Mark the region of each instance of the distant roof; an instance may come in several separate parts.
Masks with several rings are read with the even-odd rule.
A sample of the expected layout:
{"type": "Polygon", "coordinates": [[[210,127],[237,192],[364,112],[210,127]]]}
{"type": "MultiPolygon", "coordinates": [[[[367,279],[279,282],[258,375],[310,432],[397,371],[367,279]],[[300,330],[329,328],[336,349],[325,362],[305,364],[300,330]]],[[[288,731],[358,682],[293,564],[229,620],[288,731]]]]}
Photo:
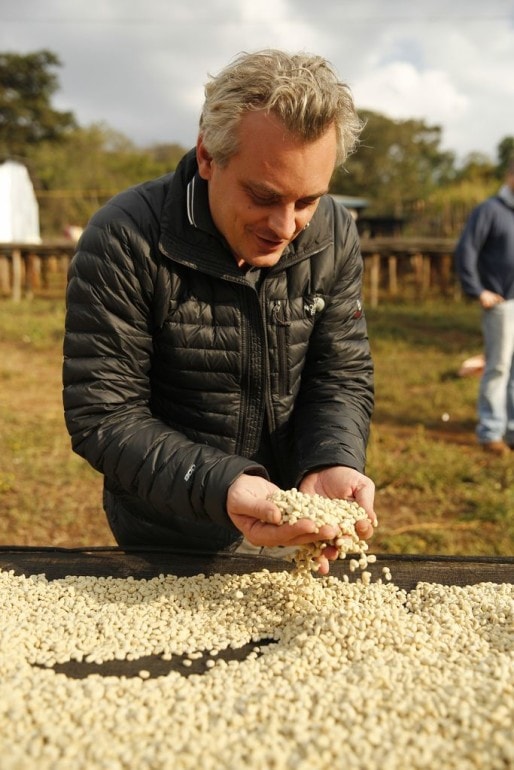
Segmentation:
{"type": "Polygon", "coordinates": [[[369,204],[369,200],[361,197],[355,197],[335,194],[331,194],[331,197],[337,202],[349,209],[362,209],[366,208],[369,204]]]}

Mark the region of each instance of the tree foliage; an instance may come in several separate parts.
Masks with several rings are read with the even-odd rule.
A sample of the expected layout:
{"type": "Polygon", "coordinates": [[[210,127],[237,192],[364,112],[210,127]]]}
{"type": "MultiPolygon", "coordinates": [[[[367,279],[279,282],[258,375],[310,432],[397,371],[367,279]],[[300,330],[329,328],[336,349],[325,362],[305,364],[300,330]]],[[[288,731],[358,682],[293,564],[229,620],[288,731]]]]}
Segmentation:
{"type": "Polygon", "coordinates": [[[356,153],[348,158],[345,169],[338,169],[334,175],[331,186],[331,192],[355,196],[361,196],[371,202],[365,214],[370,218],[384,216],[395,217],[404,221],[403,229],[406,234],[442,236],[454,236],[459,233],[472,208],[498,189],[498,179],[503,178],[508,161],[514,157],[514,137],[506,137],[498,144],[498,156],[496,162],[480,152],[470,153],[458,167],[453,153],[441,150],[442,129],[438,126],[430,126],[422,120],[394,120],[376,112],[366,111],[360,114],[365,121],[360,145],[356,153]]]}
{"type": "Polygon", "coordinates": [[[159,176],[175,168],[172,159],[180,158],[185,152],[176,145],[161,145],[158,152],[138,148],[123,135],[102,124],[94,124],[86,128],[78,128],[68,134],[57,144],[45,141],[32,148],[29,155],[30,165],[40,207],[41,218],[48,232],[60,235],[69,224],[83,226],[94,212],[108,199],[121,190],[144,180],[159,176]]]}
{"type": "Polygon", "coordinates": [[[503,179],[509,163],[514,160],[514,136],[507,136],[501,140],[498,146],[498,175],[503,179]]]}
{"type": "Polygon", "coordinates": [[[337,171],[332,182],[332,191],[342,194],[361,195],[373,201],[373,211],[378,214],[389,213],[402,217],[419,200],[427,197],[436,186],[446,182],[452,177],[455,160],[453,154],[440,150],[441,128],[437,126],[429,126],[422,120],[393,120],[381,114],[364,110],[361,115],[365,122],[358,151],[348,159],[345,169],[337,171]]]}
{"type": "Polygon", "coordinates": [[[58,79],[52,68],[60,66],[60,61],[55,54],[46,49],[25,55],[10,53],[0,53],[0,155],[1,159],[12,158],[23,160],[26,156],[28,148],[44,141],[56,142],[62,139],[71,128],[75,126],[75,119],[71,112],[58,111],[51,106],[51,99],[58,87],[58,79]]]}
{"type": "MultiPolygon", "coordinates": [[[[94,211],[116,192],[139,182],[174,170],[185,151],[179,144],[160,144],[145,148],[136,147],[126,136],[101,123],[85,127],[78,126],[73,113],[58,111],[52,105],[52,99],[59,86],[56,68],[61,66],[58,57],[47,49],[27,54],[0,53],[0,159],[13,158],[23,161],[29,169],[39,201],[43,236],[61,235],[68,224],[84,225],[94,211]]],[[[395,120],[370,110],[360,112],[365,124],[358,151],[347,160],[346,167],[335,172],[330,192],[366,198],[370,203],[365,215],[392,216],[403,219],[406,234],[429,235],[456,235],[472,207],[497,189],[509,161],[514,155],[514,136],[505,137],[498,145],[497,158],[493,160],[478,152],[470,154],[458,168],[453,154],[441,149],[442,128],[418,119],[395,120]]]]}

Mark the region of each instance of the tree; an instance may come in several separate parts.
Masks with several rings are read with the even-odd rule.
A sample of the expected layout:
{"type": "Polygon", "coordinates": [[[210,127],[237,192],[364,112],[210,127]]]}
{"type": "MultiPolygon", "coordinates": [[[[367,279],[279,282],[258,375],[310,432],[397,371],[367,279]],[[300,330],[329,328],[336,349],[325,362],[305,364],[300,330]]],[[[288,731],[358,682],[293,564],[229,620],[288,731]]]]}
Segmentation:
{"type": "Polygon", "coordinates": [[[498,166],[497,170],[499,178],[503,179],[508,165],[510,161],[514,160],[514,136],[505,136],[500,142],[497,148],[498,166]]]}
{"type": "Polygon", "coordinates": [[[437,126],[428,126],[424,121],[415,119],[403,120],[393,120],[381,114],[370,111],[361,111],[361,117],[366,121],[358,151],[348,159],[345,170],[338,170],[333,178],[331,191],[343,194],[361,195],[371,200],[373,213],[403,215],[419,202],[425,199],[435,187],[448,181],[454,175],[454,155],[439,148],[442,130],[437,126]]]}
{"type": "Polygon", "coordinates": [[[486,154],[478,152],[471,152],[465,158],[455,177],[456,183],[464,181],[477,186],[485,187],[489,186],[495,181],[496,171],[495,165],[490,158],[486,154]]]}
{"type": "Polygon", "coordinates": [[[28,148],[43,141],[56,142],[63,138],[69,130],[76,125],[72,112],[54,110],[51,105],[51,98],[58,88],[58,80],[52,68],[60,66],[60,61],[55,54],[45,49],[25,55],[10,53],[0,53],[0,159],[15,158],[22,160],[26,158],[28,148]]]}
{"type": "Polygon", "coordinates": [[[168,143],[164,144],[155,144],[147,148],[147,151],[154,160],[156,162],[161,164],[169,170],[175,170],[180,160],[187,151],[184,147],[176,143],[168,143]]]}
{"type": "Polygon", "coordinates": [[[40,207],[41,228],[44,236],[60,236],[69,224],[84,226],[94,212],[114,194],[139,182],[162,175],[174,169],[178,160],[184,153],[177,145],[161,146],[158,151],[137,148],[126,136],[101,123],[71,130],[58,142],[42,141],[29,150],[28,161],[32,174],[40,207]],[[172,155],[177,157],[177,161],[173,163],[172,155]]]}

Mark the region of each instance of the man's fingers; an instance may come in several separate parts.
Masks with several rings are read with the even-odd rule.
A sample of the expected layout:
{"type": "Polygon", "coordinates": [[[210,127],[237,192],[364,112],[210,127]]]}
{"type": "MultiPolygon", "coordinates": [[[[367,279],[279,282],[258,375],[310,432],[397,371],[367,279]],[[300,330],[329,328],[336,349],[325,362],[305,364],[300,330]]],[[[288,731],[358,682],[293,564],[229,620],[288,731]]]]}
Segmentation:
{"type": "Polygon", "coordinates": [[[335,527],[326,524],[319,528],[312,520],[307,519],[303,519],[293,524],[284,524],[280,526],[280,536],[290,545],[298,545],[322,541],[326,541],[334,539],[338,534],[339,530],[335,527]]]}
{"type": "Polygon", "coordinates": [[[317,561],[319,566],[317,572],[322,575],[328,575],[330,566],[329,562],[326,556],[322,555],[323,556],[318,557],[317,561]]]}
{"type": "Polygon", "coordinates": [[[266,523],[274,525],[279,525],[281,521],[281,513],[277,506],[270,501],[265,501],[256,506],[258,510],[256,511],[258,515],[257,518],[266,523]]]}
{"type": "Polygon", "coordinates": [[[270,547],[279,546],[297,546],[322,541],[327,541],[336,537],[339,532],[336,528],[326,525],[318,529],[313,521],[306,519],[290,524],[285,523],[277,526],[274,522],[269,523],[261,518],[253,518],[241,515],[236,517],[235,523],[253,545],[270,547]]]}
{"type": "Polygon", "coordinates": [[[374,527],[372,521],[369,519],[362,519],[357,522],[355,526],[356,532],[360,538],[365,540],[371,538],[374,532],[374,527]]]}
{"type": "Polygon", "coordinates": [[[330,545],[327,546],[327,547],[323,549],[323,555],[327,560],[332,561],[336,560],[338,558],[339,552],[338,548],[334,546],[330,545]]]}

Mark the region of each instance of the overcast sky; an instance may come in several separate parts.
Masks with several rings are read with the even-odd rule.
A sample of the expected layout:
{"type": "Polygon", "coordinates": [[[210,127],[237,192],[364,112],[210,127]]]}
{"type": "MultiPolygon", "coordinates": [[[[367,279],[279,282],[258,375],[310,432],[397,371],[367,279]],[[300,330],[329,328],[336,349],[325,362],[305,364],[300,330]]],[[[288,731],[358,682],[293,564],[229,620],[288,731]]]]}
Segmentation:
{"type": "Polygon", "coordinates": [[[78,0],[0,0],[0,50],[23,54],[45,48],[57,53],[63,65],[57,72],[61,87],[54,100],[55,107],[72,110],[82,126],[103,121],[140,145],[174,141],[186,147],[194,145],[205,80],[240,52],[272,47],[313,52],[327,57],[351,88],[358,108],[375,110],[393,118],[421,118],[443,128],[442,148],[454,151],[460,160],[469,152],[483,152],[495,161],[497,145],[502,138],[514,135],[514,0],[293,0],[78,0]]]}

